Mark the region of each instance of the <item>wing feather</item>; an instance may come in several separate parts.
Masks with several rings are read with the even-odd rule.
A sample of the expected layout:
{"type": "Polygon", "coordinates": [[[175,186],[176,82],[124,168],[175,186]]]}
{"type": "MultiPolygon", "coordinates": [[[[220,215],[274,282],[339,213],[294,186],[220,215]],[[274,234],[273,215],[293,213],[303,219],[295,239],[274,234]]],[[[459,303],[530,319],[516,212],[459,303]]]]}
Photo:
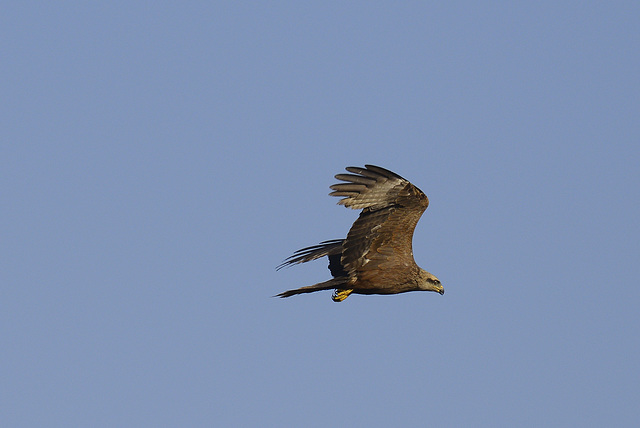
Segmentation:
{"type": "Polygon", "coordinates": [[[345,239],[338,239],[334,240],[322,241],[320,244],[308,247],[298,250],[291,256],[284,260],[280,265],[276,267],[276,270],[280,270],[284,267],[300,263],[304,263],[310,261],[326,256],[340,255],[342,251],[342,245],[345,239]]]}
{"type": "MultiPolygon", "coordinates": [[[[329,194],[333,196],[344,197],[337,203],[353,209],[364,209],[368,208],[372,210],[380,209],[395,203],[397,199],[401,196],[401,192],[409,186],[413,186],[410,182],[398,175],[390,171],[383,168],[371,165],[365,165],[365,168],[355,167],[347,167],[346,170],[355,174],[339,174],[335,176],[338,180],[344,181],[347,183],[338,183],[329,187],[334,191],[329,194]]],[[[424,194],[418,190],[422,195],[428,206],[428,200],[424,194]]]]}

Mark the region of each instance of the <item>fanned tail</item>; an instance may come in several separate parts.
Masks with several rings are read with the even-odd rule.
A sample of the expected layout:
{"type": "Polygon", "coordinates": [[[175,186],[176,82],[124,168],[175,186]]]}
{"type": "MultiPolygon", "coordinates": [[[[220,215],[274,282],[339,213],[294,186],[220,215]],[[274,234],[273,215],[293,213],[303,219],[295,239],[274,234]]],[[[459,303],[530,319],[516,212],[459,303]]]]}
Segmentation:
{"type": "Polygon", "coordinates": [[[348,281],[348,277],[338,277],[327,281],[309,286],[302,287],[297,289],[289,290],[276,295],[275,297],[279,297],[284,298],[299,294],[310,293],[323,290],[328,290],[333,289],[344,288],[348,281]]]}

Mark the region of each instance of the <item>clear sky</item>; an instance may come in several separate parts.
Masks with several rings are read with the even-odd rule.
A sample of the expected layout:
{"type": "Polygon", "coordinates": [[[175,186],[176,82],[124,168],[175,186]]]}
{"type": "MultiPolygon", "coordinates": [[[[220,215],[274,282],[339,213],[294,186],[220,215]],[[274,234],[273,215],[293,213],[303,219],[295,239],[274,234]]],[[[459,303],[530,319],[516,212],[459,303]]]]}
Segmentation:
{"type": "Polygon", "coordinates": [[[640,415],[640,5],[637,1],[443,2],[225,2],[8,2],[0,12],[0,124],[0,225],[0,425],[7,427],[69,426],[261,426],[356,427],[637,426],[640,415]],[[353,296],[336,305],[325,292],[280,299],[270,297],[284,290],[330,279],[325,259],[276,272],[275,267],[296,249],[345,236],[357,214],[327,195],[335,173],[367,163],[385,166],[412,181],[430,197],[431,205],[415,231],[414,251],[417,264],[441,278],[447,294],[411,293],[395,296],[353,296]]]}

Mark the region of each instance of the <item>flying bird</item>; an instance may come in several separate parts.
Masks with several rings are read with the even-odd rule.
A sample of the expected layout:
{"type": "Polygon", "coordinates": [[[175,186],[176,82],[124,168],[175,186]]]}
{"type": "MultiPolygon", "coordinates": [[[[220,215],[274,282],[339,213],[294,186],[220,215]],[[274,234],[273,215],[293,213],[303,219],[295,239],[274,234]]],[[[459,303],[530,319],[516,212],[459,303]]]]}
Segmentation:
{"type": "Polygon", "coordinates": [[[418,188],[402,177],[386,169],[371,165],[363,167],[346,167],[351,174],[338,174],[334,178],[346,182],[332,185],[330,196],[342,197],[338,204],[354,209],[362,209],[361,213],[348,232],[346,239],[329,240],[297,251],[280,265],[276,269],[328,256],[330,273],[334,277],[327,281],[283,292],[276,296],[282,298],[300,294],[333,289],[332,301],[341,302],[351,294],[395,294],[413,291],[434,291],[444,295],[444,289],[439,279],[417,266],[413,257],[412,240],[415,227],[429,204],[427,196],[418,188]]]}

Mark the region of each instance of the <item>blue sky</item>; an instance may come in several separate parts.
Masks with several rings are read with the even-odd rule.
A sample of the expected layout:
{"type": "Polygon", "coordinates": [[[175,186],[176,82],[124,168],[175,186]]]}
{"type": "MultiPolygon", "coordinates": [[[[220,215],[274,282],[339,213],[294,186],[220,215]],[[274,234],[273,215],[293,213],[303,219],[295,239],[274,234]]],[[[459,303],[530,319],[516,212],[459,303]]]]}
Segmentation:
{"type": "Polygon", "coordinates": [[[635,426],[640,418],[639,327],[640,279],[640,39],[638,2],[295,2],[113,2],[8,2],[0,15],[1,220],[0,421],[3,426],[532,426],[635,426]],[[430,196],[431,205],[415,231],[414,251],[417,264],[441,278],[447,294],[411,293],[395,296],[354,296],[336,305],[328,292],[275,300],[274,293],[329,279],[325,260],[275,272],[275,266],[296,249],[344,236],[357,215],[327,196],[335,173],[367,163],[385,166],[410,180],[430,196]]]}

